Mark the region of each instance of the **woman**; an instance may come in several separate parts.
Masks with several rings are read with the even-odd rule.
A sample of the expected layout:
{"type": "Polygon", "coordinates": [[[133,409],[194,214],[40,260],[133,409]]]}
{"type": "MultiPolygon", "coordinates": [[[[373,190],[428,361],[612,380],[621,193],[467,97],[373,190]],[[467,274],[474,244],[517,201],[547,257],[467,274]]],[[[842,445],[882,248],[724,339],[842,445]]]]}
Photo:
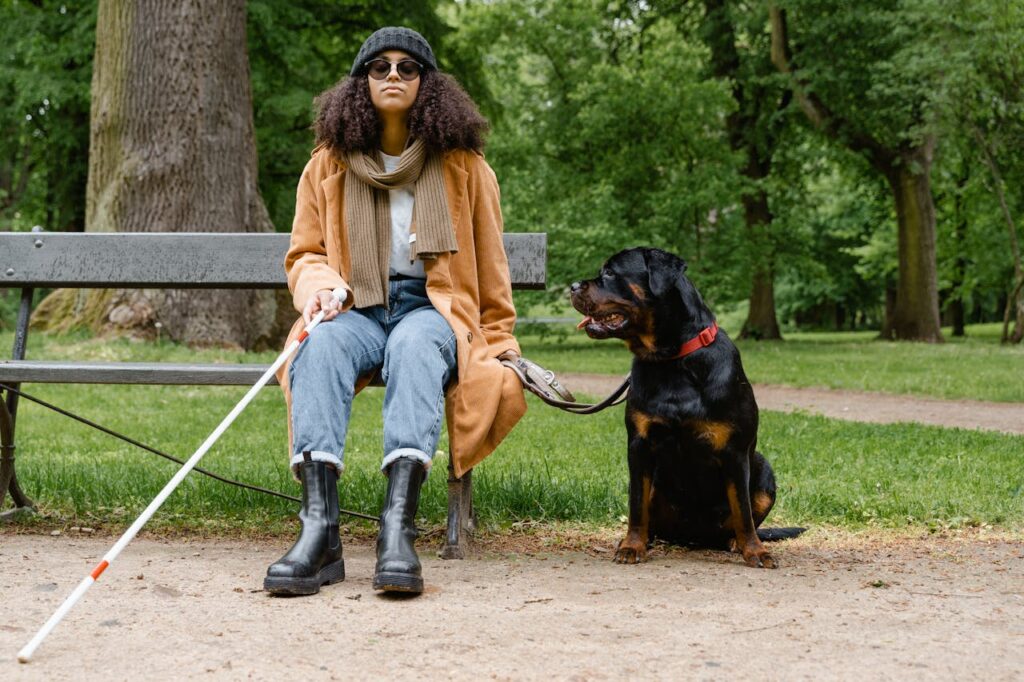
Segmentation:
{"type": "Polygon", "coordinates": [[[487,125],[468,96],[451,77],[438,71],[432,48],[419,33],[403,27],[379,29],[363,43],[348,77],[318,98],[317,145],[299,183],[295,218],[285,266],[294,303],[302,315],[293,328],[289,343],[318,311],[325,311],[325,321],[314,330],[280,377],[290,408],[291,463],[303,487],[302,532],[292,549],[268,568],[265,589],[272,594],[312,594],[345,576],[338,526],[337,478],[343,467],[343,449],[353,395],[377,374],[385,382],[383,472],[389,477],[378,537],[374,589],[422,593],[421,567],[413,545],[419,492],[437,445],[443,413],[447,418],[451,456],[459,477],[491,452],[526,410],[519,380],[497,358],[520,351],[512,332],[515,320],[495,175],[480,154],[487,125]]]}

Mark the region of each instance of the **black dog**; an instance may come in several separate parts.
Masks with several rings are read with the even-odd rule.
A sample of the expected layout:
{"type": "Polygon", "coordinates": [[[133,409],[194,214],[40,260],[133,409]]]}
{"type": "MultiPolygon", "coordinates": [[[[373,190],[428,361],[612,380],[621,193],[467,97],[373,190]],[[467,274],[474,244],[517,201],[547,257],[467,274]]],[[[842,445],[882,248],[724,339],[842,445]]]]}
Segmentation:
{"type": "Polygon", "coordinates": [[[758,409],[735,344],[717,326],[713,315],[685,274],[686,262],[658,248],[633,248],[611,256],[595,279],[573,283],[570,294],[573,306],[585,316],[580,325],[592,339],[621,338],[634,355],[626,413],[630,481],[628,532],[616,551],[615,560],[623,564],[644,561],[649,541],[656,537],[673,543],[725,549],[733,540],[748,566],[774,568],[776,563],[760,540],[794,537],[805,529],[796,528],[756,530],[774,505],[776,494],[775,476],[767,460],[756,449],[758,409]]]}

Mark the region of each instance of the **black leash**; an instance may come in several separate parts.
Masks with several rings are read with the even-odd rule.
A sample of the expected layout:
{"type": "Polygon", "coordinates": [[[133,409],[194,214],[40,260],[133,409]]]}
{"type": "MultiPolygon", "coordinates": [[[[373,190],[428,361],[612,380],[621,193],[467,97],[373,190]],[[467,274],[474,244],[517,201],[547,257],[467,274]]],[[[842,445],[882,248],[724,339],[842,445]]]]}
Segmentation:
{"type": "MultiPolygon", "coordinates": [[[[501,359],[502,364],[511,369],[517,374],[524,388],[535,394],[546,404],[574,414],[592,414],[623,402],[626,398],[630,381],[628,376],[614,392],[599,403],[591,404],[577,403],[572,393],[558,382],[554,373],[520,356],[501,359]]],[[[0,383],[0,390],[5,390],[144,450],[184,466],[184,461],[150,446],[5,384],[0,383]]],[[[295,502],[301,503],[301,499],[280,492],[233,480],[197,466],[194,471],[227,484],[295,502]]],[[[341,513],[354,517],[380,522],[379,518],[358,512],[340,509],[341,513]]]]}
{"type": "MultiPolygon", "coordinates": [[[[185,465],[184,461],[173,456],[63,409],[8,385],[0,384],[0,389],[8,391],[51,410],[154,454],[181,465],[185,465]]],[[[203,468],[196,466],[194,470],[221,482],[295,502],[301,503],[301,498],[288,495],[272,490],[244,483],[227,478],[203,468]]],[[[341,513],[351,516],[379,522],[379,518],[369,515],[340,508],[341,513]]]]}

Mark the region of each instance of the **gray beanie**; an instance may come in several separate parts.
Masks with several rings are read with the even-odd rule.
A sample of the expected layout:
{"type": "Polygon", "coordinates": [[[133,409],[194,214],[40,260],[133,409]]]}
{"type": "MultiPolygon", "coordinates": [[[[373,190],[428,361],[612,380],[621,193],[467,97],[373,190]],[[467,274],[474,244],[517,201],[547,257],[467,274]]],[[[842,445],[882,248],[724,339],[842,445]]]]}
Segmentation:
{"type": "Polygon", "coordinates": [[[385,27],[376,31],[364,42],[357,55],[350,72],[350,76],[356,76],[363,70],[365,63],[369,61],[382,52],[389,50],[399,50],[407,53],[427,68],[437,69],[437,64],[432,50],[426,39],[416,31],[403,27],[385,27]]]}

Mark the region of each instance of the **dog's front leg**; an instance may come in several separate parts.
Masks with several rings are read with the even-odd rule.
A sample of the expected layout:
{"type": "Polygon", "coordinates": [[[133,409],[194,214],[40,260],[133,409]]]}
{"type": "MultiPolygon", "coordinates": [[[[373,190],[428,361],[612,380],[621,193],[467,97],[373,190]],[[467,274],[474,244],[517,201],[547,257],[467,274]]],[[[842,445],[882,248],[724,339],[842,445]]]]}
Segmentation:
{"type": "Polygon", "coordinates": [[[722,454],[726,483],[726,493],[730,509],[730,521],[734,530],[737,547],[742,554],[747,566],[763,568],[776,568],[776,563],[757,535],[753,517],[749,486],[750,471],[749,452],[727,448],[722,454]]]}
{"type": "Polygon", "coordinates": [[[646,429],[637,429],[631,414],[627,413],[629,488],[629,516],[627,533],[624,539],[619,543],[614,559],[617,563],[639,563],[646,559],[649,537],[653,466],[653,459],[650,444],[647,438],[646,429]]]}

